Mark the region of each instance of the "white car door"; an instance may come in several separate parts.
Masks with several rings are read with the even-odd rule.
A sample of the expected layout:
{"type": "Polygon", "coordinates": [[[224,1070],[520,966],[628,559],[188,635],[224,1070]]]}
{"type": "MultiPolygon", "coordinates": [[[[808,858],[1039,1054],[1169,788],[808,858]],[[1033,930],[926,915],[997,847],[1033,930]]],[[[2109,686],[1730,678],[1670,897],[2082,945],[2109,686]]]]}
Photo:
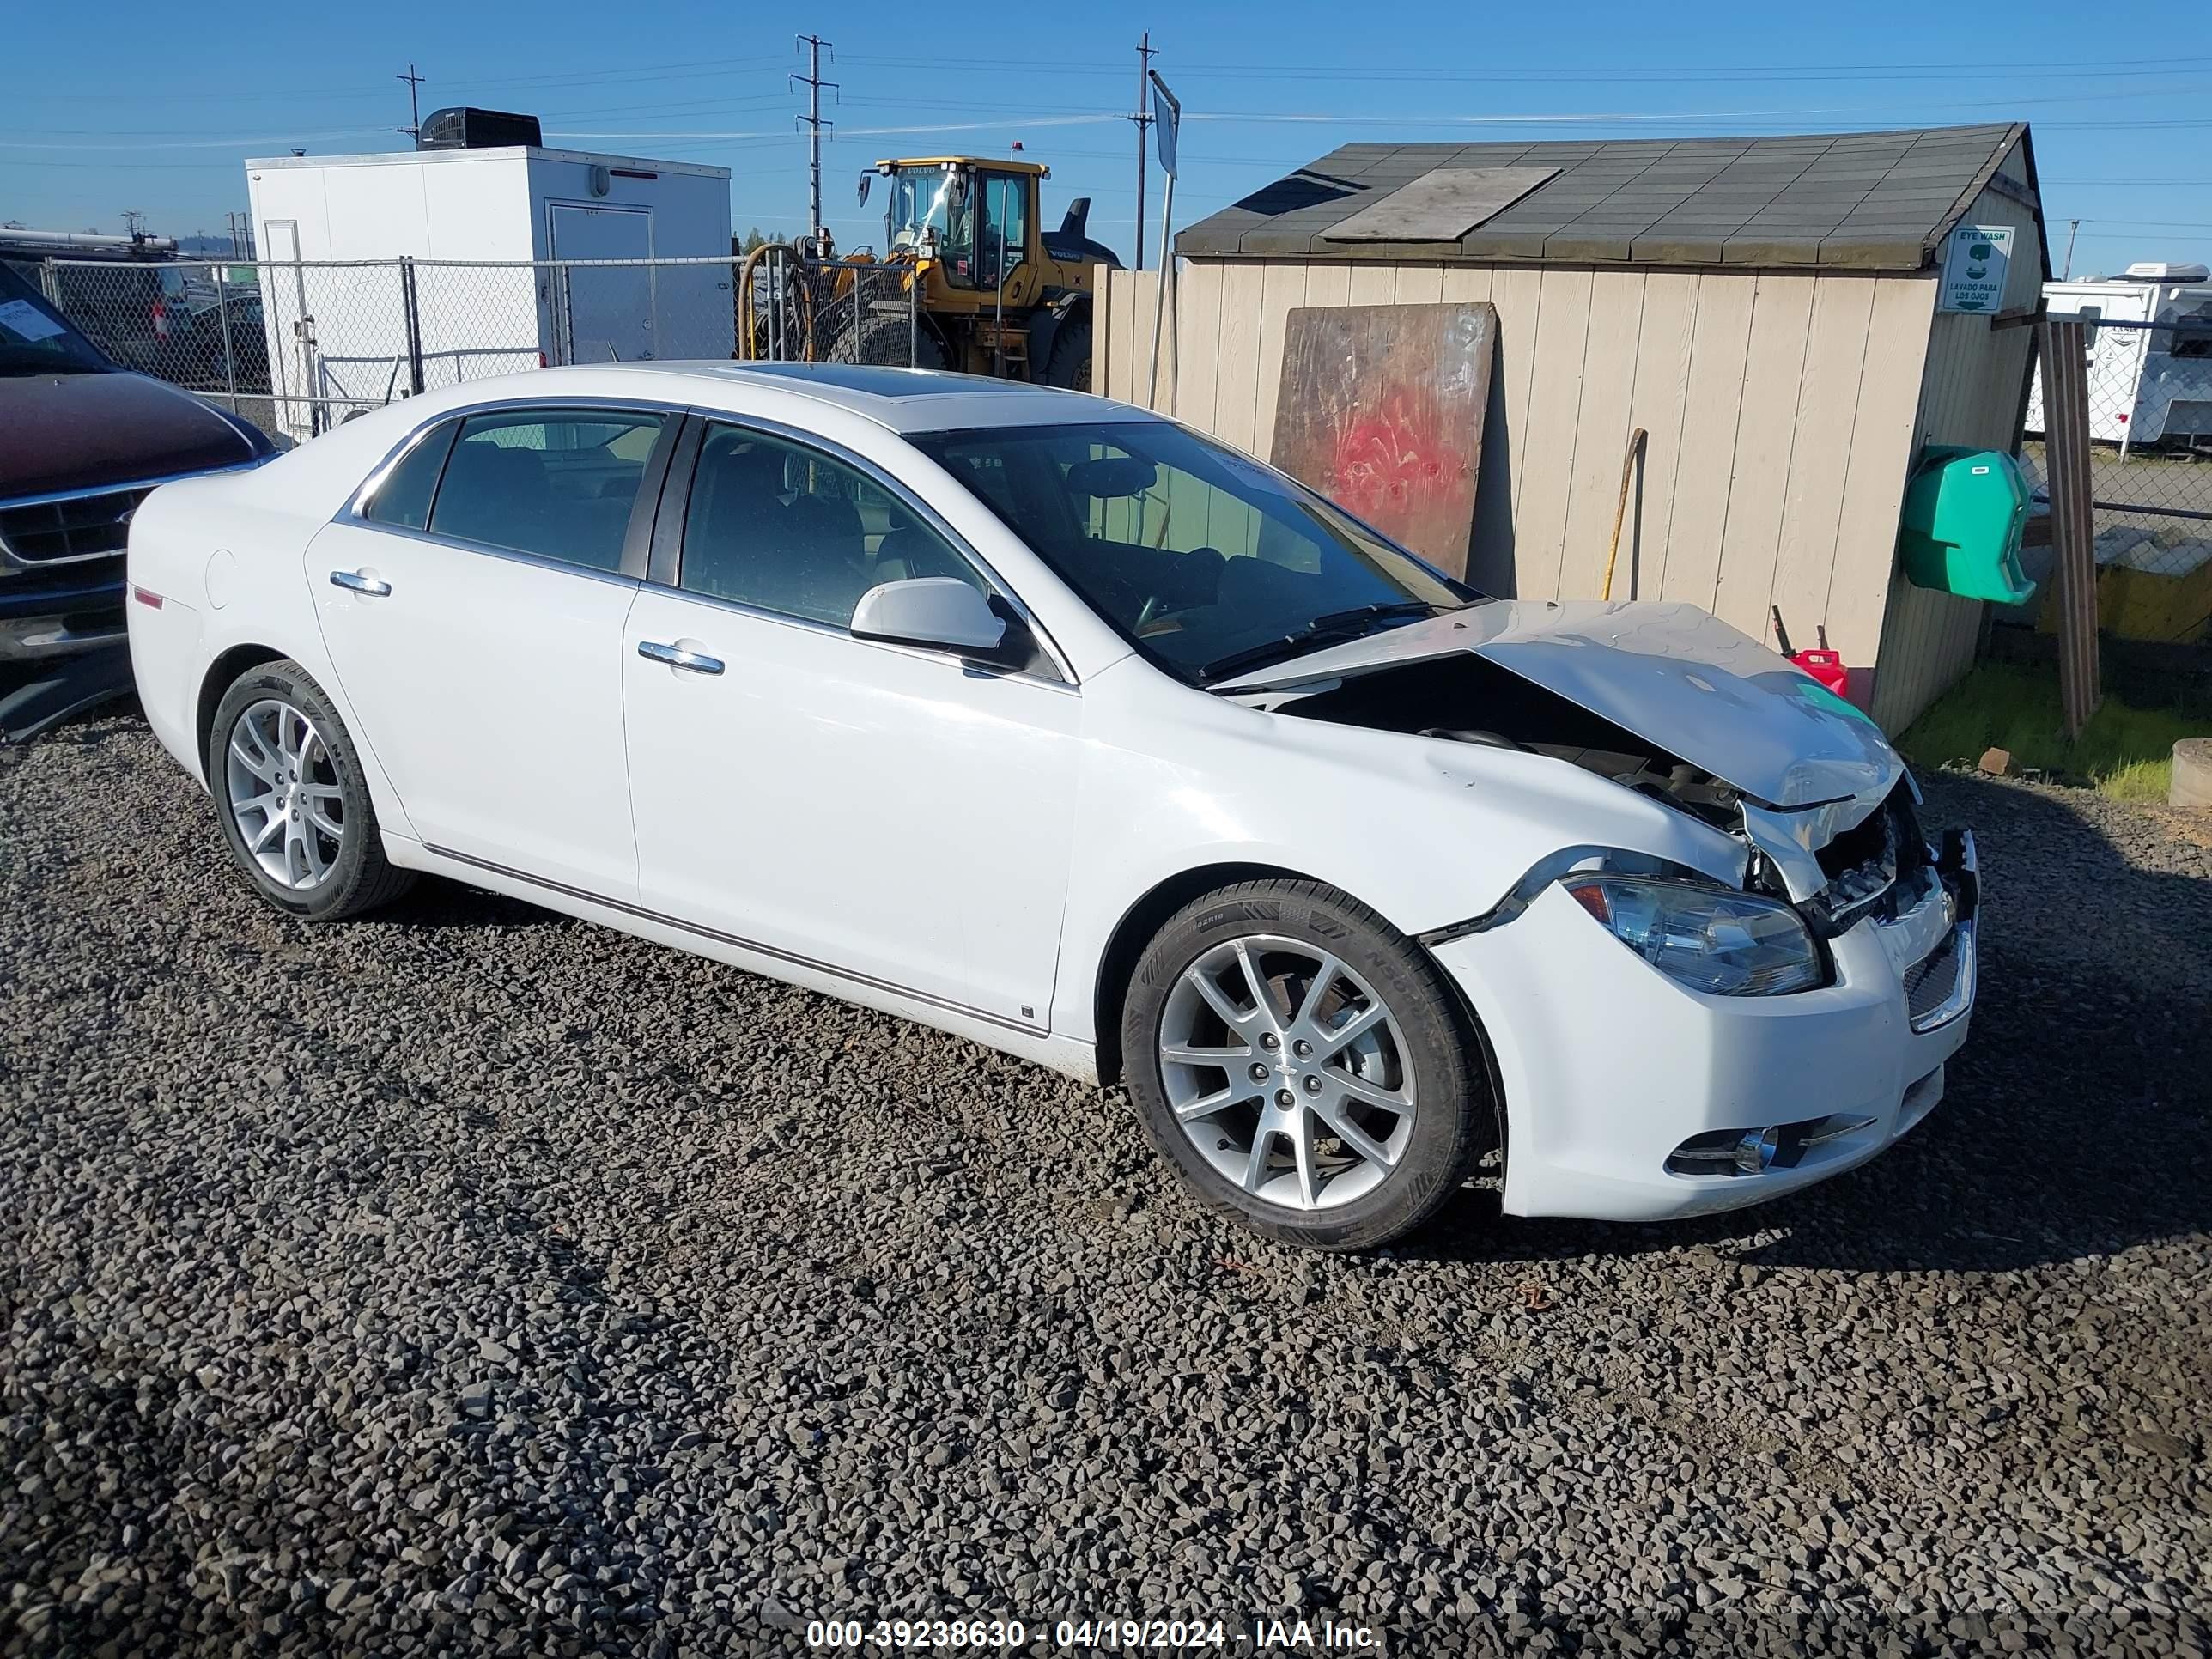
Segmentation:
{"type": "Polygon", "coordinates": [[[845,627],[866,588],[896,576],[957,575],[988,589],[990,584],[914,498],[860,465],[810,444],[738,424],[708,422],[701,431],[684,513],[672,514],[683,481],[673,479],[655,548],[655,574],[631,611],[623,646],[625,718],[643,907],[798,961],[1025,1029],[1047,1026],[1065,890],[1080,702],[1074,687],[1040,658],[1034,673],[979,669],[949,653],[855,640],[845,627]]]}
{"type": "Polygon", "coordinates": [[[305,564],[331,657],[359,727],[426,843],[441,851],[629,903],[635,900],[636,846],[630,829],[621,708],[621,633],[644,566],[646,529],[631,535],[632,501],[648,476],[658,489],[657,446],[677,425],[674,416],[638,409],[529,407],[474,414],[434,430],[397,463],[356,512],[325,528],[308,546],[305,564]]]}

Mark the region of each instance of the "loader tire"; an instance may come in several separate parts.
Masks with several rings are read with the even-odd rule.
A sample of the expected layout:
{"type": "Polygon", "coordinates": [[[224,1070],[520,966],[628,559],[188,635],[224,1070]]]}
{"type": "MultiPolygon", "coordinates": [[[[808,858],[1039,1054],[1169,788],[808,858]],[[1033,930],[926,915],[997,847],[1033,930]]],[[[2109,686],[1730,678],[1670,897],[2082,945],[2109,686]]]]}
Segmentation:
{"type": "Polygon", "coordinates": [[[833,339],[827,359],[833,363],[943,369],[950,367],[940,342],[927,328],[912,328],[904,317],[880,316],[866,318],[856,326],[848,323],[833,339]]]}
{"type": "Polygon", "coordinates": [[[1052,386],[1086,392],[1091,390],[1092,331],[1088,316],[1066,322],[1055,336],[1044,374],[1044,382],[1052,386]]]}

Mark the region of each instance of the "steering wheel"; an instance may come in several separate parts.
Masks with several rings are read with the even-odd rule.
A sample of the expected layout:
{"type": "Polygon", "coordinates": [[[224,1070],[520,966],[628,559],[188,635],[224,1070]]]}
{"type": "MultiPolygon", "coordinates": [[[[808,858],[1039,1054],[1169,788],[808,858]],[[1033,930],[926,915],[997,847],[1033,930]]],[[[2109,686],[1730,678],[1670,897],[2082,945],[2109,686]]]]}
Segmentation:
{"type": "MultiPolygon", "coordinates": [[[[1141,634],[1148,625],[1171,609],[1189,608],[1182,605],[1170,606],[1162,605],[1162,595],[1155,593],[1147,598],[1133,626],[1133,632],[1141,634]]],[[[1179,560],[1188,560],[1207,555],[1215,562],[1217,580],[1219,568],[1226,564],[1226,558],[1218,550],[1209,545],[1196,548],[1178,556],[1179,560]]]]}

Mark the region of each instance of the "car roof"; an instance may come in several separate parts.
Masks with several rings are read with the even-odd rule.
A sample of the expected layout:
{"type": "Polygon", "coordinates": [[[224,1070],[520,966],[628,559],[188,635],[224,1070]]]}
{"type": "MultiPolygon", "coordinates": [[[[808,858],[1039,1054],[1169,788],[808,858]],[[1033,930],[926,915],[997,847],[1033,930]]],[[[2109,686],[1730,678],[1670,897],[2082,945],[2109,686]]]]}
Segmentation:
{"type": "Polygon", "coordinates": [[[743,395],[749,391],[772,391],[797,395],[842,410],[899,433],[1163,418],[1142,409],[1081,392],[946,371],[880,366],[789,362],[738,362],[711,360],[578,366],[563,374],[678,376],[690,384],[681,395],[702,405],[723,407],[734,413],[749,412],[743,395]]]}

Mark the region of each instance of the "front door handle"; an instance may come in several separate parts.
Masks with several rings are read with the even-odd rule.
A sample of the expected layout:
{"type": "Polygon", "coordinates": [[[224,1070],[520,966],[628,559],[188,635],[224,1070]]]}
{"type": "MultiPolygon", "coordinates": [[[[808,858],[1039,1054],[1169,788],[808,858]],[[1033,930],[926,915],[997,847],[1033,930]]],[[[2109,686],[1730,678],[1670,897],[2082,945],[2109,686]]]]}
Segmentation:
{"type": "Polygon", "coordinates": [[[335,586],[370,597],[388,597],[392,591],[390,582],[356,572],[341,570],[330,573],[329,580],[335,586]]]}
{"type": "Polygon", "coordinates": [[[637,646],[638,655],[646,659],[690,672],[711,675],[720,675],[726,665],[721,659],[682,648],[678,646],[641,640],[637,646]]]}

